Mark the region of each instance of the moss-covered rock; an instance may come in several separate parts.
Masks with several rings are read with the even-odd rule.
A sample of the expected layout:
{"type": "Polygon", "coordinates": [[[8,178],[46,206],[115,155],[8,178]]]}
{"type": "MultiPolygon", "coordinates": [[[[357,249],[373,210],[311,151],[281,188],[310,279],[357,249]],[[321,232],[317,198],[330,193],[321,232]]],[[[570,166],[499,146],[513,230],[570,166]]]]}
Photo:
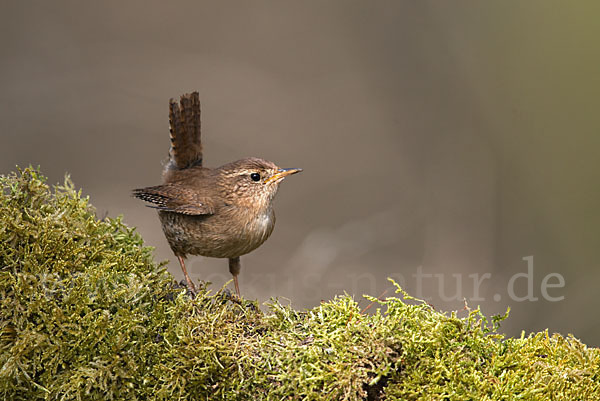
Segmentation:
{"type": "Polygon", "coordinates": [[[28,168],[0,179],[0,393],[5,400],[158,400],[255,399],[290,400],[386,400],[600,400],[600,351],[581,344],[576,338],[540,333],[509,339],[495,333],[497,318],[490,322],[476,310],[463,317],[441,313],[397,290],[405,298],[369,299],[376,313],[364,314],[352,298],[345,295],[307,311],[297,311],[274,300],[263,313],[251,301],[231,302],[223,292],[213,293],[204,285],[194,300],[172,283],[174,278],[152,260],[150,248],[144,247],[141,238],[119,219],[98,219],[89,203],[69,182],[50,190],[38,170],[28,168]]]}

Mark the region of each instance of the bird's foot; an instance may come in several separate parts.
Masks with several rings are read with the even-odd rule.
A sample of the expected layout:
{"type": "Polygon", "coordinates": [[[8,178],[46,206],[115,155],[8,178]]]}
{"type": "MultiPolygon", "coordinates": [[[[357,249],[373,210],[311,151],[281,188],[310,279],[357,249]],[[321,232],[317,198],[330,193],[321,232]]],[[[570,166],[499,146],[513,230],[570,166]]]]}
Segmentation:
{"type": "Polygon", "coordinates": [[[185,288],[187,291],[187,293],[192,299],[196,297],[197,292],[196,288],[193,285],[193,283],[191,287],[190,286],[186,279],[182,279],[179,283],[179,288],[185,288]]]}
{"type": "Polygon", "coordinates": [[[228,301],[238,305],[243,306],[255,312],[259,310],[258,309],[254,302],[248,301],[243,299],[239,296],[228,289],[224,287],[219,293],[221,297],[225,302],[224,303],[228,301]]]}

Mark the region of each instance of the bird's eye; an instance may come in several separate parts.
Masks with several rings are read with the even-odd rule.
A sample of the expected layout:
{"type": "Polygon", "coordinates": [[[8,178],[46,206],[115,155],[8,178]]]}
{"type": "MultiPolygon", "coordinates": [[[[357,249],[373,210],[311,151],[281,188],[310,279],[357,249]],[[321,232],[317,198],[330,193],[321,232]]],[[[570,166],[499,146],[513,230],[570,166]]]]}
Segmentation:
{"type": "Polygon", "coordinates": [[[261,177],[259,173],[252,173],[251,175],[250,173],[250,178],[254,181],[260,181],[260,179],[261,177]]]}

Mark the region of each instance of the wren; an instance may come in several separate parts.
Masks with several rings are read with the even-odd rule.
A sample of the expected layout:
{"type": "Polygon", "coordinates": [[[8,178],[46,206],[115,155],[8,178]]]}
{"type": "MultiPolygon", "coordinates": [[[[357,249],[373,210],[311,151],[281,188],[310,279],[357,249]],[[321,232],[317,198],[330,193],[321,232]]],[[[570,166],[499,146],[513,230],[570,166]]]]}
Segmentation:
{"type": "Polygon", "coordinates": [[[302,171],[298,168],[280,168],[272,162],[254,157],[238,160],[216,168],[203,167],[203,156],[201,140],[200,105],[198,92],[182,95],[179,104],[172,98],[169,103],[169,116],[171,145],[169,153],[169,160],[163,171],[163,184],[133,190],[133,196],[148,202],[147,206],[157,209],[163,232],[172,250],[178,259],[188,287],[193,294],[197,291],[185,267],[186,255],[199,255],[208,257],[229,259],[229,269],[234,281],[236,293],[240,296],[238,277],[241,268],[240,257],[254,250],[266,241],[272,233],[275,223],[273,200],[283,179],[287,176],[302,171]]]}

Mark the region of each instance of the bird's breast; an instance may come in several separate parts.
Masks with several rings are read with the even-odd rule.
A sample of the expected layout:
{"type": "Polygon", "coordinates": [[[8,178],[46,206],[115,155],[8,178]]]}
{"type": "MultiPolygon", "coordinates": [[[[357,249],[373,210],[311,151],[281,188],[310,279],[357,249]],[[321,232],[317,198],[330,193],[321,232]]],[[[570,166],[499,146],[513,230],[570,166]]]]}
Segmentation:
{"type": "Polygon", "coordinates": [[[272,224],[273,217],[271,213],[264,213],[256,218],[256,229],[260,231],[268,231],[272,225],[273,223],[272,224]]]}
{"type": "Polygon", "coordinates": [[[270,235],[274,227],[275,220],[275,216],[272,209],[270,209],[253,217],[249,223],[247,228],[248,234],[251,237],[256,241],[261,243],[265,241],[270,235]]]}
{"type": "Polygon", "coordinates": [[[158,212],[162,222],[163,230],[174,252],[179,255],[190,254],[221,258],[231,258],[243,255],[255,249],[265,242],[272,233],[275,222],[275,215],[272,209],[267,209],[258,213],[233,207],[228,209],[221,209],[216,215],[202,216],[190,216],[169,212],[158,212]]]}

